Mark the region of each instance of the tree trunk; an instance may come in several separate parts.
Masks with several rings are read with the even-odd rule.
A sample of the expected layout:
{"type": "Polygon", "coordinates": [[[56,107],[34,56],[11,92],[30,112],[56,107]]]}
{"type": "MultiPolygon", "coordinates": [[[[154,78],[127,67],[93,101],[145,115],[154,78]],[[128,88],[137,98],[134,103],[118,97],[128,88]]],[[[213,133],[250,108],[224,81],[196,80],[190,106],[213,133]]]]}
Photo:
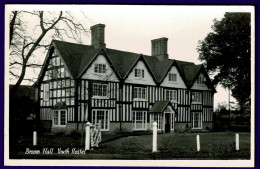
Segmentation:
{"type": "Polygon", "coordinates": [[[15,22],[17,15],[18,11],[14,11],[13,14],[14,14],[12,19],[10,23],[10,38],[9,41],[10,39],[9,46],[10,46],[12,41],[14,29],[15,22]]]}

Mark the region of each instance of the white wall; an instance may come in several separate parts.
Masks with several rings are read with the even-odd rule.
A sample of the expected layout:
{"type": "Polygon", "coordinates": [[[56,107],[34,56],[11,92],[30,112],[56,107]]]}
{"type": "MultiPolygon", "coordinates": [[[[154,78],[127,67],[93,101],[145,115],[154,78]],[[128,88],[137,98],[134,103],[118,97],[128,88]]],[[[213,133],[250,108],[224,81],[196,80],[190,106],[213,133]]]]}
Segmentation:
{"type": "Polygon", "coordinates": [[[182,78],[181,78],[180,74],[175,66],[172,66],[170,70],[167,74],[163,80],[161,84],[161,86],[166,87],[182,88],[186,89],[187,88],[182,78]],[[177,82],[175,82],[169,81],[169,73],[172,73],[177,75],[177,82]]]}
{"type": "MultiPolygon", "coordinates": [[[[194,89],[197,90],[195,89],[200,90],[209,90],[209,88],[204,84],[197,84],[197,79],[196,79],[192,87],[190,88],[192,89],[194,89]]],[[[203,77],[203,79],[205,79],[206,81],[206,79],[205,75],[201,72],[198,77],[203,77]]]]}
{"type": "Polygon", "coordinates": [[[115,73],[110,66],[109,62],[107,60],[104,55],[99,55],[90,66],[87,70],[85,74],[82,77],[82,79],[100,80],[107,81],[112,81],[117,82],[119,81],[115,73]],[[106,64],[106,74],[99,73],[95,73],[94,70],[95,65],[96,63],[101,64],[106,64]]]}
{"type": "Polygon", "coordinates": [[[140,60],[132,70],[125,81],[126,83],[139,84],[156,85],[154,81],[147,68],[143,62],[143,61],[140,60]],[[144,78],[136,77],[134,76],[135,74],[134,70],[135,68],[140,69],[144,69],[144,78]]]}

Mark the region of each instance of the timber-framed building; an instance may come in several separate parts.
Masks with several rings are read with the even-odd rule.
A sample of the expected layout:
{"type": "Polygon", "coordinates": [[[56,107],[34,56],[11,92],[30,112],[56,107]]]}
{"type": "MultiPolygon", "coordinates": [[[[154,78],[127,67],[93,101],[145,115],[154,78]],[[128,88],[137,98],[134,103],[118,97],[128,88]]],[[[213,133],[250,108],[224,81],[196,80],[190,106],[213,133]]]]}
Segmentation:
{"type": "Polygon", "coordinates": [[[101,129],[104,131],[125,131],[148,130],[152,130],[152,123],[156,121],[158,124],[158,129],[164,132],[168,132],[188,130],[198,130],[211,129],[213,121],[213,98],[215,90],[203,65],[196,65],[193,63],[170,59],[168,58],[167,47],[168,38],[160,38],[151,41],[152,55],[150,56],[129,52],[106,48],[105,39],[105,25],[98,24],[91,27],[91,45],[84,45],[55,40],[51,42],[49,51],[46,58],[37,83],[39,88],[40,112],[39,117],[41,121],[49,121],[52,125],[52,131],[67,131],[78,130],[81,125],[88,121],[94,124],[101,122],[101,129]]]}

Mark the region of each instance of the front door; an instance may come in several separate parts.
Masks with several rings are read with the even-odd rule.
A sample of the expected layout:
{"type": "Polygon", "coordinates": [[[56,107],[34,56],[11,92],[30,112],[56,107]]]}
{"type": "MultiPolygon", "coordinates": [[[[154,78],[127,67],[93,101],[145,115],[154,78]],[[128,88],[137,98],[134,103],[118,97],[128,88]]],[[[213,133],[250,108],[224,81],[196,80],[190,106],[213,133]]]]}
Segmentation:
{"type": "Polygon", "coordinates": [[[165,133],[170,133],[171,127],[171,114],[169,113],[165,113],[165,133]]]}

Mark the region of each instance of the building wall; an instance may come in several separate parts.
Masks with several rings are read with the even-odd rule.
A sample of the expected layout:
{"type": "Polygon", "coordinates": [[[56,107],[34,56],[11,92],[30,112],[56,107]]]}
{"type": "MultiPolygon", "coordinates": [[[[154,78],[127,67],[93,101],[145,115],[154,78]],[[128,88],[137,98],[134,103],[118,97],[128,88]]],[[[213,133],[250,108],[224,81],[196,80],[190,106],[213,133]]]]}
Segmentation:
{"type": "MultiPolygon", "coordinates": [[[[191,113],[197,111],[202,112],[203,122],[213,122],[213,97],[211,92],[206,86],[194,84],[192,90],[187,90],[183,81],[175,66],[170,69],[170,73],[177,73],[177,83],[172,83],[168,81],[168,74],[165,78],[160,86],[156,85],[153,79],[143,61],[141,60],[136,64],[135,68],[140,68],[145,70],[145,78],[134,78],[134,69],[130,73],[126,80],[122,83],[119,82],[109,63],[103,55],[99,55],[77,84],[75,80],[70,79],[70,75],[58,54],[54,53],[51,57],[49,65],[40,88],[40,103],[41,107],[40,112],[40,120],[52,120],[53,118],[52,107],[58,102],[65,101],[67,106],[67,121],[68,121],[66,130],[69,130],[71,123],[88,121],[87,120],[93,109],[109,109],[110,132],[120,127],[120,121],[122,130],[132,130],[133,112],[135,110],[142,110],[147,111],[147,129],[150,130],[150,121],[148,112],[156,101],[165,100],[166,98],[166,89],[177,90],[177,102],[172,102],[176,115],[175,120],[176,130],[182,130],[185,128],[185,124],[191,125],[191,113]],[[98,98],[92,97],[91,101],[90,99],[93,83],[106,83],[108,86],[108,98],[98,98]],[[146,87],[146,99],[140,100],[133,99],[133,95],[134,87],[146,87]],[[107,74],[101,76],[94,73],[94,63],[103,63],[107,65],[107,74]],[[202,92],[202,104],[191,104],[191,96],[192,91],[198,91],[202,92]],[[49,100],[44,100],[45,85],[49,85],[50,90],[49,95],[49,100]],[[52,74],[58,71],[58,75],[54,78],[52,74]],[[77,111],[75,108],[76,99],[75,96],[77,96],[77,111]],[[77,94],[75,89],[76,85],[78,93],[77,94]],[[79,117],[76,120],[75,117],[79,117]]],[[[204,74],[200,74],[200,76],[204,76],[204,74]]]]}

